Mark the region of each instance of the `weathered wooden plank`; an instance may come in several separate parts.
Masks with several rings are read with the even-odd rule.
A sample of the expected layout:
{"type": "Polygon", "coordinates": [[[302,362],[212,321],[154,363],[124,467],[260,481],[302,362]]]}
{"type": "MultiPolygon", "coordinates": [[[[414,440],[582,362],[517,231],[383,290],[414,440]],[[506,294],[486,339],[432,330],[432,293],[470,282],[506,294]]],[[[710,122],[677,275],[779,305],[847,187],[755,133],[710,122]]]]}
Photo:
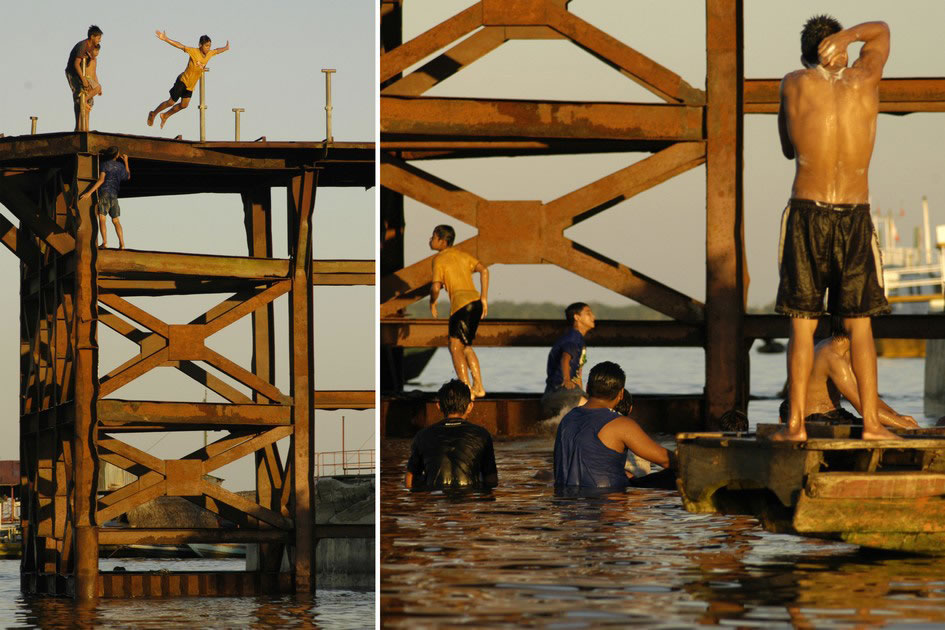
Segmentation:
{"type": "Polygon", "coordinates": [[[814,473],[809,476],[805,491],[809,497],[817,499],[856,499],[913,498],[945,495],[945,474],[922,472],[878,471],[880,472],[830,472],[814,473]]]}
{"type": "Polygon", "coordinates": [[[887,498],[874,498],[867,500],[860,498],[813,498],[802,493],[797,502],[792,524],[798,533],[868,532],[917,533],[945,532],[945,497],[887,498]]]}

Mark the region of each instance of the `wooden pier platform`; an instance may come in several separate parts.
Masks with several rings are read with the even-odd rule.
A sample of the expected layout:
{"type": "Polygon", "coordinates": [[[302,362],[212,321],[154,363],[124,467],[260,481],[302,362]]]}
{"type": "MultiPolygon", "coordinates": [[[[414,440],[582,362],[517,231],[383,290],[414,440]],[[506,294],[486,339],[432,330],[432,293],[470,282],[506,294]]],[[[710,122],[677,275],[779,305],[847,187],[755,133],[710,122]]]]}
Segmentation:
{"type": "Polygon", "coordinates": [[[757,434],[691,433],[678,434],[679,488],[686,510],[699,513],[745,514],[757,517],[768,531],[840,540],[865,547],[928,554],[945,554],[945,429],[922,429],[898,431],[901,439],[873,441],[859,439],[860,426],[807,423],[809,440],[799,443],[773,442],[765,438],[776,430],[778,425],[759,425],[757,434]]]}

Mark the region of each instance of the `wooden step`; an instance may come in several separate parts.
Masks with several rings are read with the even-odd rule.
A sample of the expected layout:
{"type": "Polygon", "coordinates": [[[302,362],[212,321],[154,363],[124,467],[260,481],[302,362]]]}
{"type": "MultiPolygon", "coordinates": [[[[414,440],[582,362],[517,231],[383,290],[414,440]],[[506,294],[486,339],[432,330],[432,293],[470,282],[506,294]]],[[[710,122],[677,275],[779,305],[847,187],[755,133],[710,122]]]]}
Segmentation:
{"type": "Polygon", "coordinates": [[[945,495],[945,474],[909,471],[896,472],[830,472],[809,474],[805,490],[808,497],[822,499],[842,499],[909,498],[928,497],[945,495]]]}

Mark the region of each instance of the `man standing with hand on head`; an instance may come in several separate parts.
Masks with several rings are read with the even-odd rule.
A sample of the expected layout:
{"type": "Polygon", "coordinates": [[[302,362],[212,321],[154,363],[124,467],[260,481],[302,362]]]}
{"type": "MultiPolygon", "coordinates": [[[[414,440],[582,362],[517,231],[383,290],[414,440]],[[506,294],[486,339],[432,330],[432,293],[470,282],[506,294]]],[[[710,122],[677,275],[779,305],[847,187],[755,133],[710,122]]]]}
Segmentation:
{"type": "Polygon", "coordinates": [[[806,441],[807,437],[803,416],[814,353],[813,334],[828,295],[828,311],[843,318],[843,324],[849,333],[852,364],[862,409],[864,439],[891,439],[897,437],[879,424],[876,361],[870,317],[890,311],[882,287],[881,261],[869,209],[868,171],[874,145],[879,104],[879,85],[890,48],[889,26],[882,22],[863,23],[845,30],[830,16],[816,16],[807,21],[801,35],[802,63],[806,68],[787,74],[782,81],[778,122],[783,155],[795,161],[796,169],[791,198],[783,214],[779,251],[780,281],[775,310],[791,317],[791,336],[788,353],[790,414],[788,425],[772,437],[776,440],[806,441]],[[849,68],[847,48],[855,42],[864,42],[858,59],[849,68]]]}

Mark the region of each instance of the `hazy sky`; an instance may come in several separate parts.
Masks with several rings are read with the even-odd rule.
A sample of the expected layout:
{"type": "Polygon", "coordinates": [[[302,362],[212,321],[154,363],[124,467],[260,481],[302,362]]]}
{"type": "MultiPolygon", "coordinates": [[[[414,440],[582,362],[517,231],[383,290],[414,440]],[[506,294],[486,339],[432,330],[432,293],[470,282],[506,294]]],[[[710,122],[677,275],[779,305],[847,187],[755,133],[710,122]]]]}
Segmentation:
{"type": "MultiPolygon", "coordinates": [[[[705,266],[705,169],[699,166],[566,231],[568,237],[698,299],[704,300],[705,266]]],[[[799,32],[807,17],[827,11],[847,26],[879,18],[891,27],[892,47],[885,77],[941,77],[945,63],[935,43],[945,19],[945,3],[933,0],[892,3],[874,0],[767,2],[745,0],[745,70],[747,78],[778,78],[799,67],[799,32]]],[[[426,93],[433,96],[632,102],[660,102],[656,97],[568,41],[510,41],[426,93]]],[[[945,187],[941,175],[945,128],[942,114],[914,114],[903,117],[880,115],[870,179],[874,208],[906,212],[897,222],[903,245],[912,246],[913,228],[921,223],[921,196],[929,198],[932,225],[945,223],[945,187]]],[[[696,0],[573,0],[568,7],[572,12],[677,73],[696,88],[705,89],[705,3],[696,0]]],[[[744,187],[746,238],[750,278],[749,305],[763,305],[774,301],[777,286],[776,247],[781,213],[789,194],[795,167],[780,154],[775,115],[749,115],[745,122],[745,168],[744,187]]],[[[417,162],[418,166],[490,200],[535,199],[547,202],[648,156],[649,153],[417,162]]],[[[496,265],[491,268],[490,299],[543,301],[598,300],[616,305],[627,299],[552,265],[524,266],[496,265]]],[[[457,226],[458,241],[474,235],[476,230],[419,203],[407,202],[407,265],[430,255],[426,240],[436,223],[449,222],[457,226]]],[[[405,41],[472,4],[474,0],[410,0],[405,3],[405,41]]]]}
{"type": "MultiPolygon", "coordinates": [[[[235,107],[246,108],[241,119],[241,139],[318,141],[325,138],[325,94],[323,68],[333,68],[333,134],[335,141],[374,141],[376,123],[375,1],[338,2],[282,1],[277,5],[239,0],[151,4],[94,0],[80,3],[2,3],[8,53],[0,65],[0,132],[8,136],[29,133],[31,115],[39,116],[39,133],[68,131],[73,128],[71,95],[63,72],[69,51],[93,22],[104,31],[97,73],[105,93],[96,99],[90,128],[118,133],[198,140],[198,92],[189,108],[170,118],[164,130],[146,125],[147,112],[162,100],[187,61],[185,54],[154,37],[156,28],[188,46],[196,46],[199,35],[208,34],[217,48],[230,41],[231,50],[211,60],[207,84],[207,140],[233,140],[235,107]]],[[[206,194],[120,201],[127,247],[135,249],[246,255],[240,196],[206,194]]],[[[318,389],[374,389],[375,287],[315,288],[315,376],[318,389]]],[[[373,189],[320,189],[315,202],[314,258],[374,259],[376,226],[373,189]]],[[[0,280],[8,298],[0,304],[0,403],[9,429],[18,426],[18,262],[10,252],[0,252],[0,280]]],[[[346,416],[346,448],[374,448],[374,412],[316,413],[316,451],[341,450],[340,418],[346,416]]],[[[182,400],[203,400],[204,389],[172,368],[157,369],[114,393],[114,398],[182,400]]],[[[189,298],[145,298],[134,301],[169,323],[185,323],[226,296],[200,296],[189,298]]],[[[248,368],[250,359],[248,316],[209,340],[208,345],[248,368]]],[[[159,437],[151,434],[132,442],[160,457],[176,458],[203,444],[201,435],[159,437]]],[[[135,354],[137,348],[102,325],[100,362],[102,375],[135,354]]],[[[288,393],[285,295],[277,303],[277,387],[288,393]]],[[[272,190],[275,256],[285,257],[285,188],[272,190]]],[[[252,487],[250,456],[222,470],[228,487],[238,489],[252,487]]],[[[0,459],[18,458],[17,441],[0,441],[0,459]]],[[[112,231],[109,244],[118,243],[112,231]]]]}

